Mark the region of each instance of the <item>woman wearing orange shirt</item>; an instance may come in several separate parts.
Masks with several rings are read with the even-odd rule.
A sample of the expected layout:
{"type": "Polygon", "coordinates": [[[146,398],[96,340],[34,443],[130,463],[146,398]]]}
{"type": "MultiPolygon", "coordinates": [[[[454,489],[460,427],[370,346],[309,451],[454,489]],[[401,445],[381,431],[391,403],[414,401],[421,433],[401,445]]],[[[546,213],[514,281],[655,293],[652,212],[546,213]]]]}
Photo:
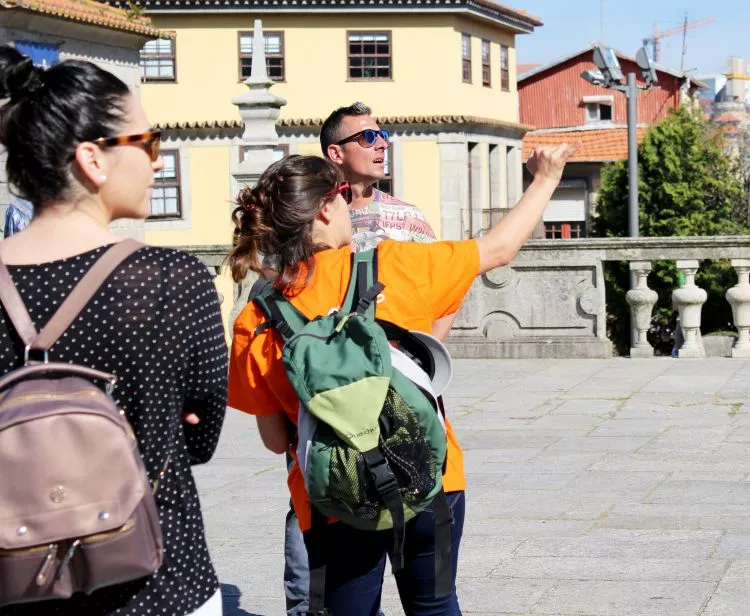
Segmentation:
{"type": "MultiPolygon", "coordinates": [[[[341,305],[350,277],[352,228],[346,200],[351,194],[334,164],[314,156],[290,156],[270,166],[252,189],[246,188],[238,196],[238,208],[234,211],[235,245],[229,256],[234,279],[242,280],[250,270],[261,273],[263,254],[275,254],[279,275],[275,284],[307,318],[324,315],[341,305]]],[[[519,203],[483,239],[423,244],[385,240],[378,245],[378,279],[385,287],[376,308],[376,317],[408,329],[430,333],[434,321],[457,310],[477,275],[510,262],[533,231],[561,177],[564,164],[575,149],[564,145],[537,150],[527,164],[535,179],[519,203]]],[[[286,376],[281,354],[282,338],[271,328],[256,328],[267,319],[254,303],[249,303],[235,322],[230,368],[229,406],[254,415],[265,447],[277,453],[286,453],[295,438],[288,426],[297,423],[298,398],[286,376]]],[[[330,525],[326,555],[325,605],[334,616],[375,616],[379,606],[390,531],[367,532],[339,523],[330,525]]],[[[395,576],[401,600],[407,616],[461,616],[455,589],[449,597],[435,598],[434,527],[432,512],[428,509],[407,524],[405,568],[395,576]]],[[[462,453],[449,422],[445,421],[448,438],[447,466],[443,481],[454,518],[451,535],[454,583],[459,543],[463,527],[465,482],[462,453]]],[[[288,479],[293,504],[306,540],[310,561],[320,562],[314,543],[308,543],[311,513],[302,475],[296,463],[288,479]]]]}

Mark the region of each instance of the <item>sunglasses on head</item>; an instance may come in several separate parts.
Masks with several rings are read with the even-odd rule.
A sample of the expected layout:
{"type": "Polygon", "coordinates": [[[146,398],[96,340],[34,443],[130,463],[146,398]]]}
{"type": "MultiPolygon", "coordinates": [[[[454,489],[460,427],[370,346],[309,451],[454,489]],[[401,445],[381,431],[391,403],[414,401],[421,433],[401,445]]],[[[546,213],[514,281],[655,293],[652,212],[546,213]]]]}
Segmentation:
{"type": "Polygon", "coordinates": [[[347,205],[351,204],[353,197],[351,186],[348,182],[340,182],[338,186],[325,195],[329,198],[335,197],[337,194],[341,194],[345,201],[347,205]]]}
{"type": "Polygon", "coordinates": [[[125,135],[105,138],[98,138],[92,142],[101,147],[113,147],[131,145],[135,145],[144,149],[153,163],[159,158],[160,152],[160,148],[161,130],[150,130],[140,134],[125,135]]]}
{"type": "Polygon", "coordinates": [[[382,138],[386,145],[390,142],[390,132],[386,130],[365,129],[354,134],[337,142],[336,145],[342,145],[348,142],[356,141],[361,147],[368,148],[372,147],[376,144],[378,137],[382,138]]]}

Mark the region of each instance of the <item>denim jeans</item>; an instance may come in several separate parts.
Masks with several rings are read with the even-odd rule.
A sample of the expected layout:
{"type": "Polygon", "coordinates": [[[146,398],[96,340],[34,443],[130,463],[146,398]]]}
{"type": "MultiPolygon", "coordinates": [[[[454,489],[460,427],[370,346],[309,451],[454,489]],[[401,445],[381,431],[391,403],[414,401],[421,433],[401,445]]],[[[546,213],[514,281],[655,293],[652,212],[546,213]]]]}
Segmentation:
{"type": "MultiPolygon", "coordinates": [[[[287,616],[304,616],[309,607],[308,596],[310,583],[308,557],[307,551],[296,514],[290,502],[290,508],[286,515],[284,542],[285,565],[284,570],[284,587],[286,603],[287,616]]],[[[287,451],[286,457],[287,469],[290,470],[294,462],[291,456],[287,451]]],[[[378,611],[377,616],[384,616],[382,612],[378,611]]]]}
{"type": "MultiPolygon", "coordinates": [[[[380,604],[387,551],[392,541],[392,531],[371,532],[359,530],[341,523],[328,525],[325,554],[310,554],[311,562],[318,562],[322,557],[326,564],[325,604],[334,616],[377,616],[380,604]]],[[[455,585],[459,549],[465,514],[465,493],[455,492],[446,495],[454,517],[451,529],[451,550],[453,581],[453,593],[447,597],[435,598],[434,517],[431,509],[425,510],[407,524],[405,547],[405,568],[395,576],[402,605],[407,616],[461,616],[455,585]]],[[[305,533],[305,542],[311,550],[315,549],[310,541],[309,533],[305,533]]]]}
{"type": "MultiPolygon", "coordinates": [[[[286,514],[285,539],[285,557],[284,582],[287,616],[304,616],[309,606],[308,600],[309,584],[309,568],[307,551],[297,517],[292,507],[286,514]]],[[[384,616],[383,612],[379,610],[376,616],[384,616]]]]}

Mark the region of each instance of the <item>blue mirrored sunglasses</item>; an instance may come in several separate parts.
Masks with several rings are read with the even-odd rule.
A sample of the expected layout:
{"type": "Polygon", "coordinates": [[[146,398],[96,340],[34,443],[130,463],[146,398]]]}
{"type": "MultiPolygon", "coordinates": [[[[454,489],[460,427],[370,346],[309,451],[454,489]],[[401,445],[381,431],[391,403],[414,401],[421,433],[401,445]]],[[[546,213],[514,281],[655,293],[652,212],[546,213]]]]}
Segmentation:
{"type": "Polygon", "coordinates": [[[361,147],[369,148],[374,146],[376,144],[378,137],[382,138],[386,145],[390,142],[390,132],[386,130],[365,129],[339,141],[335,145],[342,145],[348,142],[356,141],[361,147]]]}

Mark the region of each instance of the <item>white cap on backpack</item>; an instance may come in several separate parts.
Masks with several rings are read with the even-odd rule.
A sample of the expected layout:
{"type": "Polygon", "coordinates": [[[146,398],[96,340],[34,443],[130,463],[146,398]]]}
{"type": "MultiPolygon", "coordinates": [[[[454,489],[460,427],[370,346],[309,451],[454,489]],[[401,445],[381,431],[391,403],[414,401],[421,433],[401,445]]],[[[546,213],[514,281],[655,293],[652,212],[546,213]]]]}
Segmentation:
{"type": "Polygon", "coordinates": [[[452,361],[448,351],[441,341],[431,335],[417,331],[409,331],[411,341],[402,340],[402,350],[393,347],[391,355],[393,366],[424,389],[432,392],[435,397],[444,393],[452,377],[452,361]]]}
{"type": "Polygon", "coordinates": [[[445,345],[439,340],[431,335],[418,331],[413,330],[409,332],[422,343],[429,351],[433,358],[434,362],[432,373],[428,370],[433,389],[436,395],[442,395],[447,388],[452,378],[452,359],[445,345]]]}

